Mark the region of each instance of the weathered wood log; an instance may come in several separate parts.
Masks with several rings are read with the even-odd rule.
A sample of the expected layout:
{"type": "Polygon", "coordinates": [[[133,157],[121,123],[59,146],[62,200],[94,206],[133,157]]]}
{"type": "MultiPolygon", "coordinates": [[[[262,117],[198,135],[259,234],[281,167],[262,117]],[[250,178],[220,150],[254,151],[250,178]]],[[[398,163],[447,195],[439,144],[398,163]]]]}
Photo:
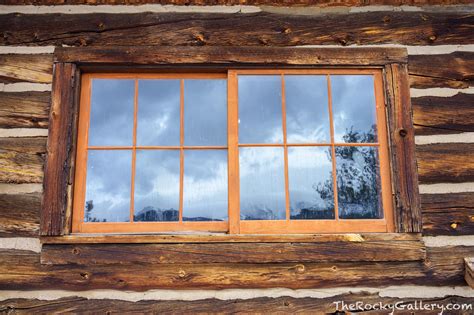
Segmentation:
{"type": "Polygon", "coordinates": [[[33,193],[29,194],[0,194],[0,237],[14,237],[27,236],[31,237],[38,236],[39,228],[39,214],[41,206],[41,199],[42,195],[39,193],[33,193]]]}
{"type": "Polygon", "coordinates": [[[423,235],[467,235],[474,234],[474,193],[459,193],[455,194],[421,194],[421,203],[423,218],[423,235]]]}
{"type": "Polygon", "coordinates": [[[43,83],[51,83],[52,79],[52,54],[40,54],[32,55],[13,54],[9,55],[0,55],[0,83],[24,82],[43,83]]]}
{"type": "Polygon", "coordinates": [[[464,263],[465,261],[465,279],[467,284],[473,289],[474,289],[474,257],[467,257],[469,258],[465,258],[464,263]]]}
{"type": "Polygon", "coordinates": [[[65,231],[66,222],[65,218],[68,205],[68,201],[72,200],[71,189],[73,182],[72,166],[75,158],[76,129],[78,113],[79,84],[80,76],[76,65],[69,63],[57,63],[54,68],[54,78],[52,92],[52,99],[49,123],[47,150],[47,158],[45,166],[44,191],[43,206],[41,213],[40,228],[41,235],[62,235],[65,231]]]}
{"type": "Polygon", "coordinates": [[[7,183],[41,183],[43,178],[43,172],[44,156],[46,152],[46,138],[0,138],[0,182],[7,183]]]}
{"type": "Polygon", "coordinates": [[[72,290],[115,289],[140,291],[159,288],[206,288],[210,289],[237,288],[268,288],[272,287],[301,288],[348,287],[363,284],[367,286],[381,286],[402,284],[419,285],[465,285],[464,274],[464,258],[472,254],[474,247],[458,247],[427,248],[427,262],[333,262],[311,263],[245,264],[228,263],[224,264],[141,264],[85,265],[40,265],[40,253],[15,250],[0,250],[0,288],[7,290],[26,290],[51,288],[72,290]]]}
{"type": "Polygon", "coordinates": [[[88,245],[43,245],[40,261],[44,264],[118,264],[123,263],[132,264],[136,263],[141,264],[145,263],[162,264],[179,263],[184,264],[207,263],[275,263],[298,262],[345,261],[410,261],[423,260],[425,256],[424,242],[420,241],[378,242],[338,242],[316,243],[256,243],[210,244],[206,243],[184,244],[114,244],[102,245],[98,244],[88,245]]]}
{"type": "Polygon", "coordinates": [[[0,92],[0,128],[47,128],[49,116],[50,98],[50,92],[22,92],[10,93],[0,92]]]}
{"type": "Polygon", "coordinates": [[[144,4],[157,4],[186,5],[195,5],[199,6],[204,5],[260,5],[283,6],[316,6],[320,7],[333,6],[355,6],[378,5],[393,5],[397,6],[404,5],[435,5],[467,4],[472,3],[468,0],[346,0],[342,2],[337,0],[98,0],[94,1],[88,0],[3,0],[1,3],[15,5],[49,5],[96,4],[122,5],[129,4],[133,5],[144,4]]]}
{"type": "Polygon", "coordinates": [[[428,96],[426,97],[412,98],[412,103],[414,115],[414,121],[415,131],[417,135],[445,134],[467,132],[474,132],[474,105],[474,94],[469,94],[459,93],[451,97],[434,97],[428,96]]]}
{"type": "Polygon", "coordinates": [[[35,15],[13,14],[4,15],[0,21],[0,45],[29,45],[82,46],[127,45],[131,46],[150,45],[181,45],[258,46],[280,46],[333,44],[345,46],[351,44],[373,44],[392,43],[412,45],[430,45],[453,44],[472,42],[474,38],[471,26],[474,22],[474,14],[467,12],[367,12],[351,14],[319,14],[312,16],[274,14],[270,13],[234,14],[192,14],[170,13],[108,14],[55,14],[35,15]]]}
{"type": "Polygon", "coordinates": [[[420,183],[438,183],[447,182],[454,183],[474,181],[474,152],[474,143],[468,143],[462,144],[456,143],[444,144],[421,145],[416,147],[419,177],[420,183]]]}
{"type": "MultiPolygon", "coordinates": [[[[344,294],[323,298],[305,298],[281,297],[273,298],[265,297],[246,299],[223,300],[219,299],[208,299],[187,301],[165,300],[145,300],[136,302],[108,299],[89,299],[81,297],[70,297],[53,300],[21,299],[11,299],[0,301],[0,312],[5,312],[9,314],[58,314],[71,313],[78,314],[94,312],[100,314],[130,313],[163,314],[305,314],[335,314],[338,310],[343,311],[341,301],[347,306],[353,304],[352,313],[363,311],[363,314],[371,314],[370,309],[365,309],[364,305],[392,305],[396,303],[401,308],[394,313],[402,313],[417,304],[416,314],[431,314],[442,311],[440,309],[428,310],[420,310],[420,302],[424,305],[437,305],[445,307],[449,304],[458,304],[463,308],[455,313],[461,315],[471,315],[474,298],[454,296],[439,298],[406,298],[400,299],[383,296],[373,293],[358,293],[356,294],[344,294]],[[356,306],[357,301],[363,304],[356,306]]],[[[391,309],[387,308],[386,312],[390,313],[391,309]]],[[[374,310],[378,315],[381,311],[374,310]]]]}
{"type": "Polygon", "coordinates": [[[166,244],[189,243],[254,243],[258,242],[263,243],[315,243],[338,242],[378,242],[421,241],[421,233],[379,233],[345,234],[271,234],[265,235],[223,234],[219,233],[203,234],[199,234],[134,234],[130,235],[122,234],[96,235],[66,235],[58,237],[42,237],[41,240],[43,244],[128,244],[132,243],[139,244],[148,244],[157,243],[166,244]]]}
{"type": "Polygon", "coordinates": [[[59,47],[55,49],[54,58],[56,62],[72,62],[81,65],[96,65],[103,66],[109,64],[117,64],[122,68],[131,65],[134,70],[141,65],[159,65],[168,67],[184,65],[194,67],[198,66],[205,67],[215,67],[220,65],[226,68],[231,67],[265,66],[272,65],[297,66],[309,67],[319,65],[335,66],[336,65],[365,66],[383,65],[391,63],[407,63],[407,50],[403,48],[311,48],[269,47],[250,46],[242,47],[208,46],[199,47],[187,46],[178,47],[174,46],[118,46],[110,47],[104,46],[102,47],[59,47]]]}
{"type": "Polygon", "coordinates": [[[439,87],[462,88],[467,88],[474,85],[474,52],[455,52],[450,54],[436,55],[411,55],[409,58],[409,64],[410,84],[412,88],[428,88],[439,87]]]}

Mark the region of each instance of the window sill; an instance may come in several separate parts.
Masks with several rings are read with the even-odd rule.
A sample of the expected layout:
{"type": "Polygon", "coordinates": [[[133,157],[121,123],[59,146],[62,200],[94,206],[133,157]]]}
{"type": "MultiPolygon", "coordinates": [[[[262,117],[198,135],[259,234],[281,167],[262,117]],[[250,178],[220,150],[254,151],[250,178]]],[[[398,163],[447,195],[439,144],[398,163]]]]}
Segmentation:
{"type": "Polygon", "coordinates": [[[420,261],[426,258],[425,246],[419,233],[370,233],[365,234],[326,234],[270,235],[185,234],[83,235],[72,235],[57,237],[45,237],[41,239],[43,246],[40,261],[44,264],[108,264],[141,263],[163,264],[172,263],[275,263],[296,262],[300,263],[319,262],[347,262],[362,261],[366,262],[397,261],[420,261]]]}

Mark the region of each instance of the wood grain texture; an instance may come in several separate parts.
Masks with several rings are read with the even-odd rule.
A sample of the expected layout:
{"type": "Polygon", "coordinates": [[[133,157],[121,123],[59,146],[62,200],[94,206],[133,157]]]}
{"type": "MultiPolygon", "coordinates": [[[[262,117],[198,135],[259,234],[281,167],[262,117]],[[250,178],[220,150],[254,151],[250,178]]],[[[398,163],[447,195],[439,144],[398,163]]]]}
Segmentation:
{"type": "Polygon", "coordinates": [[[57,289],[77,290],[112,289],[141,291],[160,288],[187,289],[260,288],[283,287],[296,289],[302,288],[349,287],[363,284],[365,286],[382,286],[403,284],[422,285],[429,283],[440,285],[465,285],[464,276],[464,258],[472,254],[474,247],[460,247],[427,248],[427,261],[393,262],[328,262],[314,263],[240,264],[230,263],[220,264],[159,264],[67,265],[40,265],[40,253],[15,250],[0,250],[0,288],[8,290],[57,289]]]}
{"type": "Polygon", "coordinates": [[[396,232],[420,232],[422,229],[421,213],[419,199],[418,176],[415,154],[414,129],[412,119],[412,113],[410,95],[410,89],[408,81],[408,70],[406,64],[393,64],[385,67],[386,75],[386,91],[387,95],[386,99],[388,111],[388,122],[389,138],[391,158],[391,178],[393,186],[392,191],[395,197],[394,206],[396,232]]]}
{"type": "Polygon", "coordinates": [[[473,289],[474,289],[474,255],[473,257],[469,257],[465,258],[464,263],[465,261],[465,279],[467,284],[473,289]]]}
{"type": "Polygon", "coordinates": [[[0,128],[47,128],[48,125],[50,101],[50,92],[18,92],[12,93],[0,92],[0,128]]]}
{"type": "Polygon", "coordinates": [[[438,87],[461,88],[467,88],[474,85],[474,52],[455,52],[450,54],[436,55],[411,55],[409,58],[409,63],[410,83],[412,88],[429,88],[438,87]]]}
{"type": "Polygon", "coordinates": [[[0,83],[24,82],[41,83],[51,83],[52,79],[52,60],[53,62],[52,54],[40,54],[32,55],[13,54],[9,55],[0,55],[0,83]]]}
{"type": "Polygon", "coordinates": [[[74,160],[75,152],[74,148],[75,138],[75,131],[77,123],[77,115],[79,74],[77,68],[74,64],[62,63],[56,63],[54,70],[54,77],[52,91],[52,101],[49,122],[47,152],[47,159],[45,167],[44,190],[43,207],[41,213],[41,224],[40,231],[41,235],[62,235],[64,232],[66,211],[69,204],[68,201],[68,194],[73,181],[71,168],[74,160]]]}
{"type": "Polygon", "coordinates": [[[259,5],[282,6],[316,6],[320,7],[347,6],[385,5],[392,5],[396,6],[405,5],[441,5],[464,4],[469,4],[470,0],[347,0],[343,1],[333,0],[3,0],[3,4],[26,5],[69,5],[76,4],[99,5],[125,5],[152,4],[175,5],[195,5],[199,6],[206,5],[259,5]]]}
{"type": "Polygon", "coordinates": [[[31,193],[29,194],[0,194],[0,237],[34,237],[38,236],[39,228],[39,215],[41,207],[41,200],[42,194],[38,193],[31,193]]]}
{"type": "Polygon", "coordinates": [[[416,147],[416,152],[418,163],[418,167],[419,179],[421,184],[436,183],[452,183],[469,182],[474,181],[474,143],[448,143],[442,144],[421,145],[416,147]]]}
{"type": "Polygon", "coordinates": [[[275,263],[298,262],[345,261],[410,261],[423,260],[425,256],[424,242],[420,241],[378,242],[338,242],[316,243],[257,243],[209,244],[205,243],[183,244],[117,244],[102,245],[98,244],[86,245],[52,245],[44,244],[41,253],[41,263],[46,264],[118,264],[122,263],[135,264],[151,263],[156,264],[170,264],[177,263],[186,264],[209,263],[275,263]],[[385,254],[390,251],[390,255],[385,254]]]}
{"type": "MultiPolygon", "coordinates": [[[[149,300],[134,302],[119,300],[88,299],[80,297],[71,297],[54,300],[20,299],[12,299],[0,301],[0,311],[9,314],[60,314],[69,313],[80,314],[93,312],[100,314],[130,313],[163,314],[335,314],[337,310],[336,301],[343,301],[347,304],[354,304],[359,301],[365,304],[377,304],[381,302],[385,304],[401,303],[400,306],[414,305],[415,301],[429,305],[433,303],[440,305],[446,305],[452,303],[469,305],[474,303],[474,298],[452,296],[441,298],[404,298],[402,304],[400,299],[381,296],[375,293],[359,293],[355,294],[345,294],[324,298],[303,298],[283,297],[273,298],[265,297],[246,299],[223,300],[217,299],[209,299],[189,301],[165,301],[149,300]]],[[[472,310],[464,309],[455,313],[459,315],[470,315],[472,310]]],[[[415,314],[434,314],[433,310],[427,311],[417,310],[415,314]]],[[[364,314],[370,314],[367,310],[364,314]]],[[[353,309],[354,313],[359,310],[353,309]]]]}
{"type": "Polygon", "coordinates": [[[412,98],[415,131],[417,135],[424,135],[447,134],[466,132],[474,132],[474,94],[469,94],[459,93],[451,97],[434,97],[428,96],[424,97],[412,98]]]}
{"type": "Polygon", "coordinates": [[[116,64],[122,67],[129,65],[136,71],[136,67],[143,65],[178,66],[183,64],[194,67],[199,65],[216,67],[220,65],[226,68],[233,67],[263,66],[268,67],[269,65],[302,66],[308,67],[320,65],[328,65],[333,66],[337,65],[366,66],[384,65],[390,63],[407,63],[407,50],[403,48],[311,48],[273,47],[248,46],[244,47],[206,46],[201,47],[185,46],[180,47],[170,46],[142,46],[138,47],[128,46],[105,47],[59,47],[55,49],[54,58],[56,62],[72,62],[82,65],[90,65],[103,66],[109,64],[116,64]]]}
{"type": "Polygon", "coordinates": [[[330,44],[338,45],[391,43],[413,45],[433,45],[466,43],[474,41],[474,35],[471,27],[474,22],[474,14],[467,12],[441,12],[437,13],[421,12],[368,12],[366,13],[344,14],[291,15],[267,13],[237,14],[140,13],[136,14],[55,14],[35,15],[13,14],[4,15],[0,21],[0,45],[110,46],[115,45],[137,46],[146,45],[160,45],[183,46],[187,45],[250,46],[284,46],[330,44]]]}
{"type": "Polygon", "coordinates": [[[455,194],[421,194],[421,203],[423,218],[423,235],[470,235],[474,234],[474,193],[459,193],[455,194]]]}
{"type": "Polygon", "coordinates": [[[41,183],[43,178],[43,166],[45,158],[44,158],[46,151],[46,138],[0,138],[0,182],[5,183],[41,183]]]}

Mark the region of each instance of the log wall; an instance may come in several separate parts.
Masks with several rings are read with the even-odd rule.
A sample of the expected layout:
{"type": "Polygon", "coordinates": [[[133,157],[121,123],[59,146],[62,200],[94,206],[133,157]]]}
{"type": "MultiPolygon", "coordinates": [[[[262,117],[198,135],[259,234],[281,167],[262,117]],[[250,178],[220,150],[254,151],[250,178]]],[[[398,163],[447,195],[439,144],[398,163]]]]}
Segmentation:
{"type": "MultiPolygon", "coordinates": [[[[400,287],[415,285],[421,288],[405,292],[405,302],[415,301],[419,291],[436,292],[423,297],[423,301],[474,303],[474,294],[466,288],[464,258],[474,256],[474,57],[474,10],[472,6],[436,8],[425,7],[411,12],[392,10],[352,13],[346,10],[320,13],[314,7],[303,15],[294,8],[277,11],[283,2],[261,0],[226,4],[277,5],[273,8],[260,7],[252,13],[194,12],[151,13],[147,12],[106,14],[92,13],[68,14],[0,14],[0,291],[0,312],[37,313],[95,310],[106,313],[118,310],[178,312],[334,312],[334,301],[380,301],[390,303],[401,298],[381,293],[385,286],[400,287]],[[53,46],[182,45],[256,46],[355,45],[374,45],[378,47],[387,44],[407,47],[421,197],[423,232],[418,240],[396,240],[396,246],[362,237],[347,241],[336,240],[328,243],[303,242],[243,244],[111,244],[43,245],[42,249],[21,247],[22,243],[38,243],[43,177],[51,96],[53,46]],[[148,291],[157,289],[192,289],[205,295],[203,290],[244,289],[231,298],[208,300],[198,298],[193,302],[152,300],[143,301],[121,294],[125,291],[148,291]],[[117,300],[100,300],[80,297],[95,289],[112,290],[109,297],[120,296],[117,300]],[[301,288],[316,295],[323,288],[335,293],[330,297],[312,296],[287,297],[286,293],[297,294],[301,288]],[[52,288],[66,290],[67,296],[61,299],[46,293],[52,288]],[[279,295],[273,292],[274,287],[292,289],[279,295]],[[370,292],[349,293],[349,289],[368,288],[370,292]]],[[[351,5],[380,4],[380,1],[350,1],[351,5]]],[[[76,0],[59,2],[63,4],[80,4],[84,1],[76,0]]],[[[104,3],[125,3],[129,1],[104,0],[104,3]]],[[[301,1],[295,4],[308,5],[316,2],[301,1]]],[[[194,1],[194,5],[209,4],[205,1],[194,1]]],[[[324,6],[332,6],[331,1],[319,2],[324,6]]],[[[455,3],[441,0],[429,4],[455,3]]],[[[180,1],[160,1],[164,3],[182,4],[180,1]]],[[[397,4],[412,4],[412,1],[397,1],[397,4]]],[[[42,1],[47,4],[57,1],[42,1]]]]}

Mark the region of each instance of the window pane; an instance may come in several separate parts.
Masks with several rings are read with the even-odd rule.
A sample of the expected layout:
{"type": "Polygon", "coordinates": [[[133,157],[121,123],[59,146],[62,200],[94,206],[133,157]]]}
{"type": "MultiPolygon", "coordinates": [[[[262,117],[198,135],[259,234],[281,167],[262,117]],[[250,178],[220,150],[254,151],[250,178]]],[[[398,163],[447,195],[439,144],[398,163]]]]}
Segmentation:
{"type": "Polygon", "coordinates": [[[151,145],[179,146],[180,142],[180,80],[139,80],[138,95],[137,132],[137,144],[142,146],[151,145]]]}
{"type": "Polygon", "coordinates": [[[238,75],[238,96],[239,118],[239,143],[282,143],[283,136],[282,133],[282,111],[281,88],[281,80],[280,76],[247,75],[238,75]]]}
{"type": "Polygon", "coordinates": [[[277,220],[286,218],[284,167],[284,153],[283,148],[279,148],[259,147],[260,148],[240,148],[239,152],[240,174],[240,198],[241,220],[277,220]]]}
{"type": "Polygon", "coordinates": [[[227,150],[185,150],[184,163],[183,221],[218,221],[227,220],[228,216],[228,192],[227,187],[228,183],[227,176],[227,150]]]}
{"type": "Polygon", "coordinates": [[[331,79],[333,106],[333,114],[335,133],[335,141],[341,143],[341,142],[350,143],[370,143],[377,142],[376,135],[376,111],[373,76],[369,75],[332,75],[331,79]]]}
{"type": "Polygon", "coordinates": [[[135,187],[134,196],[134,221],[179,221],[179,196],[180,174],[180,150],[137,150],[136,155],[135,187]]]}
{"type": "Polygon", "coordinates": [[[330,137],[327,86],[326,76],[308,75],[285,75],[285,82],[286,109],[287,137],[287,143],[313,143],[330,142],[330,137]]]}
{"type": "Polygon", "coordinates": [[[92,79],[90,111],[90,122],[88,143],[92,146],[132,146],[134,106],[134,80],[106,79],[92,79]]]}
{"type": "Polygon", "coordinates": [[[227,145],[227,80],[222,80],[211,79],[207,80],[185,80],[184,85],[184,141],[185,145],[195,146],[202,145],[219,145],[223,146],[227,145]]]}
{"type": "Polygon", "coordinates": [[[288,169],[289,181],[290,203],[290,215],[291,219],[334,219],[334,202],[331,153],[331,149],[327,147],[290,147],[288,150],[288,169]]]}
{"type": "Polygon", "coordinates": [[[337,182],[338,192],[339,218],[348,219],[366,219],[383,218],[380,190],[380,178],[377,147],[336,147],[337,182]]]}
{"type": "Polygon", "coordinates": [[[84,216],[84,222],[129,222],[130,206],[131,168],[131,151],[127,150],[112,150],[108,151],[98,150],[92,150],[88,152],[86,186],[86,198],[84,216]]]}

